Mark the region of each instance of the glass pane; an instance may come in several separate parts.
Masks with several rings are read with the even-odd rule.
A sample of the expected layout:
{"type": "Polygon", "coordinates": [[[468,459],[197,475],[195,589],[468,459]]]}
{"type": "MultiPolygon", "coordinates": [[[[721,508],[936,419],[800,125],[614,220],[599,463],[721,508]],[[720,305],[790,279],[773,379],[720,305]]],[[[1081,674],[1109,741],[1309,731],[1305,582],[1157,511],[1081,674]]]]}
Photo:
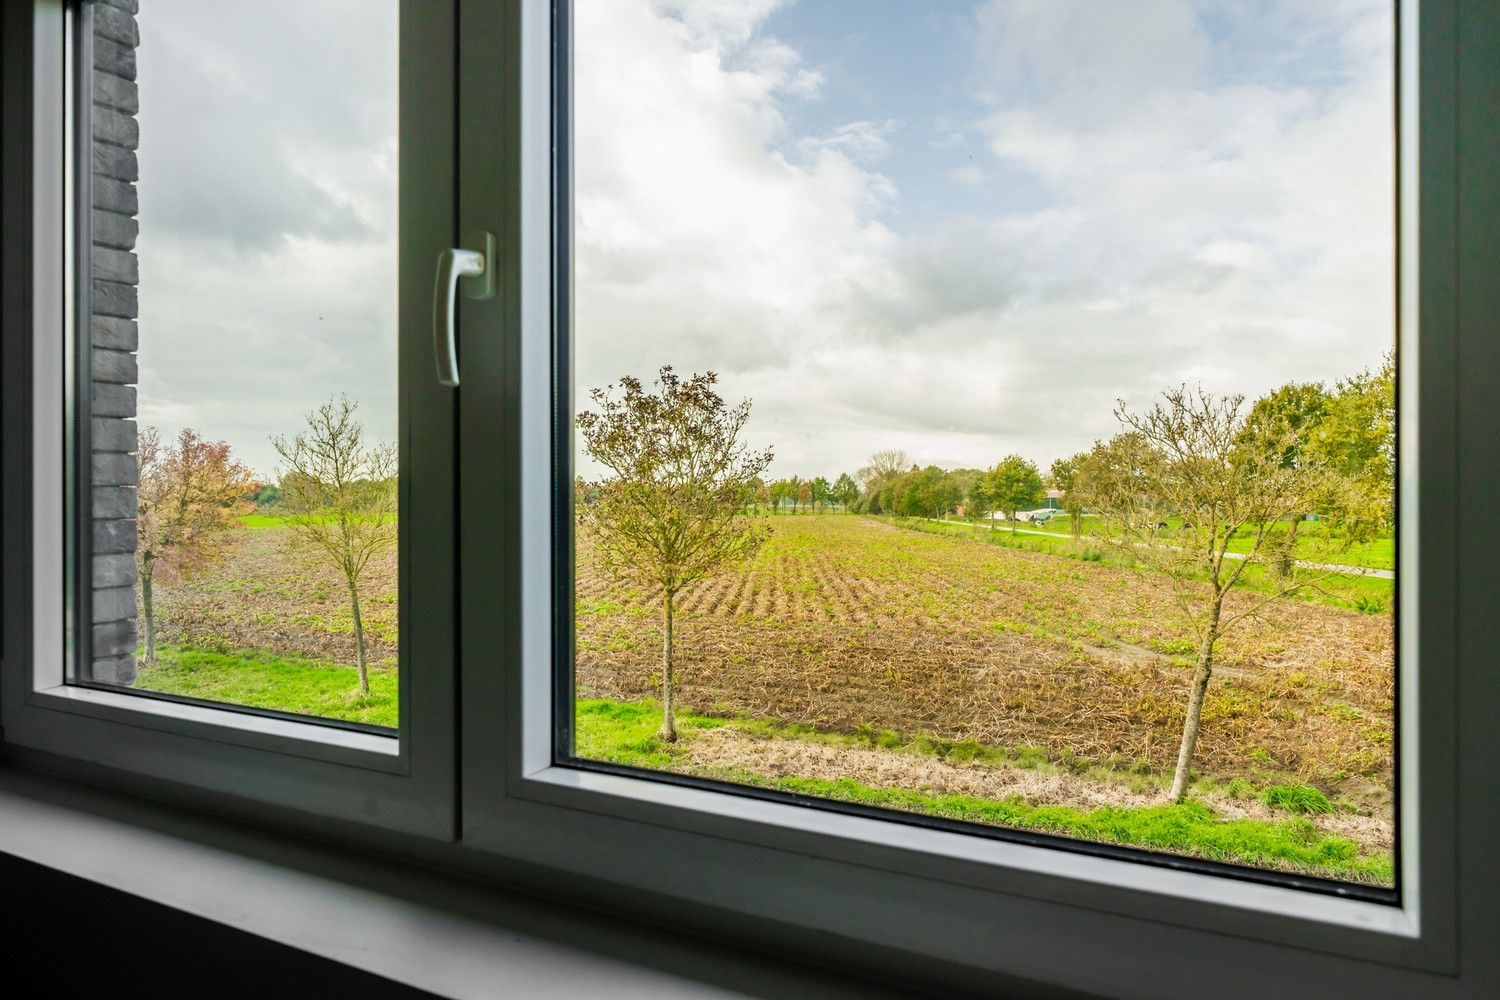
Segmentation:
{"type": "Polygon", "coordinates": [[[143,0],[135,14],[127,4],[90,4],[84,25],[93,63],[92,142],[84,157],[92,196],[89,370],[92,412],[86,440],[92,467],[91,641],[78,679],[162,694],[388,727],[397,725],[398,579],[396,545],[397,0],[279,0],[249,7],[217,0],[143,0]]]}
{"type": "Polygon", "coordinates": [[[1394,537],[1394,17],[1391,3],[1027,2],[719,4],[689,0],[580,0],[575,4],[572,384],[575,539],[575,758],[925,815],[975,831],[1015,830],[1373,887],[1393,885],[1394,537]]]}

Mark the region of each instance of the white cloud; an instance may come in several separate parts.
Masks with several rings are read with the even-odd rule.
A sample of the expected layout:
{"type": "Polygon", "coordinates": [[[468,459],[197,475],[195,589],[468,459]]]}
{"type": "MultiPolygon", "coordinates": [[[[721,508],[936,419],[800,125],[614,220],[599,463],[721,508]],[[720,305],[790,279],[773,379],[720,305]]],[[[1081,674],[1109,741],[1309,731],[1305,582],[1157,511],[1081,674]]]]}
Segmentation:
{"type": "Polygon", "coordinates": [[[958,194],[947,216],[907,220],[899,183],[881,174],[903,136],[900,123],[856,118],[823,135],[790,136],[785,111],[800,64],[765,32],[766,6],[716,28],[708,18],[689,25],[638,2],[580,2],[579,146],[578,385],[587,388],[664,363],[722,372],[726,394],[754,396],[756,441],[777,446],[778,470],[828,474],[856,466],[874,448],[901,447],[926,462],[986,465],[1012,449],[1044,462],[1112,432],[1114,399],[1138,403],[1179,380],[1253,394],[1290,379],[1329,378],[1376,360],[1390,339],[1390,32],[1380,30],[1380,3],[1265,12],[1298,28],[1327,74],[1305,79],[1296,66],[1226,70],[1224,52],[1195,5],[1165,0],[1134,4],[992,2],[975,11],[975,119],[933,121],[938,147],[973,147],[974,165],[936,171],[960,192],[1027,181],[1044,192],[1030,208],[977,216],[958,194]],[[736,53],[758,43],[782,54],[759,71],[736,53]]]}

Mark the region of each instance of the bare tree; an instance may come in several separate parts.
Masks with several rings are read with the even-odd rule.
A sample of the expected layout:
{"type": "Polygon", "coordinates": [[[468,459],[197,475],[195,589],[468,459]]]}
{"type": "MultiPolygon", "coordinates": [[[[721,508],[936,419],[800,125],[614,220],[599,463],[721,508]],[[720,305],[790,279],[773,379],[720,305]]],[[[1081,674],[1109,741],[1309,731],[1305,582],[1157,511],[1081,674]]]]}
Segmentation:
{"type": "Polygon", "coordinates": [[[142,601],[144,662],[149,666],[156,663],[154,584],[158,579],[192,574],[213,565],[234,550],[230,534],[239,526],[238,517],[255,509],[248,496],[258,488],[249,469],[232,458],[228,443],[206,441],[192,428],[183,428],[174,444],[162,446],[157,428],[147,427],[140,433],[138,446],[137,535],[136,563],[142,601]]]}
{"type": "Polygon", "coordinates": [[[894,478],[905,473],[911,468],[913,463],[903,450],[889,449],[876,452],[870,456],[868,463],[855,474],[855,478],[866,493],[876,492],[894,478]]]}
{"type": "Polygon", "coordinates": [[[663,618],[662,677],[663,719],[661,739],[676,740],[673,646],[674,599],[683,588],[753,554],[769,533],[763,523],[745,515],[743,499],[747,485],[770,465],[772,450],[752,451],[738,440],[751,411],[749,399],[729,409],[714,388],[718,377],[712,371],[682,379],[668,366],[659,371],[654,394],[633,377],[620,378],[621,397],[613,398],[608,387],[589,393],[598,410],[578,414],[577,423],[587,455],[613,474],[595,486],[593,501],[579,508],[580,519],[596,536],[604,570],[618,579],[660,592],[663,618]]]}
{"type": "Polygon", "coordinates": [[[1185,796],[1198,740],[1205,697],[1214,669],[1217,644],[1227,631],[1275,601],[1316,584],[1330,573],[1313,571],[1287,577],[1265,574],[1272,588],[1230,611],[1225,600],[1251,566],[1274,564],[1279,552],[1274,540],[1279,522],[1296,513],[1314,510],[1336,515],[1351,499],[1348,480],[1327,467],[1308,464],[1289,466],[1281,458],[1296,439],[1297,429],[1290,421],[1264,420],[1254,435],[1244,435],[1243,398],[1181,388],[1170,390],[1145,412],[1131,412],[1121,403],[1115,413],[1127,432],[1089,452],[1077,479],[1082,499],[1106,520],[1111,538],[1142,564],[1161,571],[1195,633],[1197,655],[1170,795],[1177,802],[1185,796]],[[1246,539],[1238,552],[1230,552],[1237,535],[1246,539]]]}
{"type": "Polygon", "coordinates": [[[393,443],[365,444],[362,425],[354,418],[357,404],[342,394],[306,415],[307,430],[290,438],[278,436],[270,439],[284,465],[278,470],[288,524],[298,541],[320,552],[341,571],[348,589],[355,637],[360,694],[369,693],[368,665],[359,590],[365,569],[374,556],[394,545],[398,537],[397,508],[397,449],[393,443]]]}

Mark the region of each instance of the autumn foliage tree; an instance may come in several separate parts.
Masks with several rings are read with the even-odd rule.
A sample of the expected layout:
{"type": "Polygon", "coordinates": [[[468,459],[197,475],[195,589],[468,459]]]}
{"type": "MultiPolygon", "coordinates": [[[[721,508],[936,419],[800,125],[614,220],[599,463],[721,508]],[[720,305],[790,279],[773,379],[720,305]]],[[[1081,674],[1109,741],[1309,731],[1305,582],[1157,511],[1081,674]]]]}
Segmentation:
{"type": "Polygon", "coordinates": [[[279,470],[286,522],[299,542],[323,554],[342,574],[348,590],[354,630],[360,694],[369,693],[367,651],[361,611],[360,586],[370,560],[395,545],[398,537],[397,508],[397,450],[393,443],[366,444],[362,426],[355,418],[357,404],[341,394],[305,416],[308,429],[291,437],[273,437],[271,441],[283,464],[279,470]]]}
{"type": "Polygon", "coordinates": [[[604,571],[614,577],[657,593],[661,599],[663,636],[661,673],[663,712],[661,739],[676,740],[673,644],[674,606],[681,589],[753,554],[768,534],[763,522],[745,515],[743,501],[747,486],[766,469],[772,458],[772,450],[752,451],[739,438],[751,412],[749,399],[730,408],[715,390],[717,376],[713,371],[682,378],[669,367],[661,368],[652,392],[633,376],[620,378],[618,398],[606,387],[589,393],[597,409],[578,414],[577,423],[586,454],[610,474],[593,487],[593,501],[579,506],[579,519],[595,538],[604,571]]]}
{"type": "Polygon", "coordinates": [[[163,445],[157,428],[149,427],[141,431],[138,444],[137,539],[136,561],[142,604],[144,661],[148,666],[156,663],[154,583],[205,570],[233,551],[232,537],[240,515],[253,511],[254,503],[247,497],[259,487],[248,468],[232,458],[228,443],[205,441],[195,429],[184,428],[173,443],[163,445]]]}

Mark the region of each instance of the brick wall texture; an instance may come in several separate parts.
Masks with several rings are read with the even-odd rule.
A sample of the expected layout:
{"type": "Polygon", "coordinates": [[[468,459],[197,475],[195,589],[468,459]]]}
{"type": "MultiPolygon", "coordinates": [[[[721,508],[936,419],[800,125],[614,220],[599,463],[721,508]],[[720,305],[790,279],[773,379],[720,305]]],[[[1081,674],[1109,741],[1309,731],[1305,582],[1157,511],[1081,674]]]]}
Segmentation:
{"type": "Polygon", "coordinates": [[[138,0],[94,0],[93,9],[91,318],[90,322],[91,392],[92,552],[92,678],[101,682],[130,684],[136,674],[136,510],[137,446],[136,399],[138,330],[137,195],[139,130],[136,67],[138,0]]]}

